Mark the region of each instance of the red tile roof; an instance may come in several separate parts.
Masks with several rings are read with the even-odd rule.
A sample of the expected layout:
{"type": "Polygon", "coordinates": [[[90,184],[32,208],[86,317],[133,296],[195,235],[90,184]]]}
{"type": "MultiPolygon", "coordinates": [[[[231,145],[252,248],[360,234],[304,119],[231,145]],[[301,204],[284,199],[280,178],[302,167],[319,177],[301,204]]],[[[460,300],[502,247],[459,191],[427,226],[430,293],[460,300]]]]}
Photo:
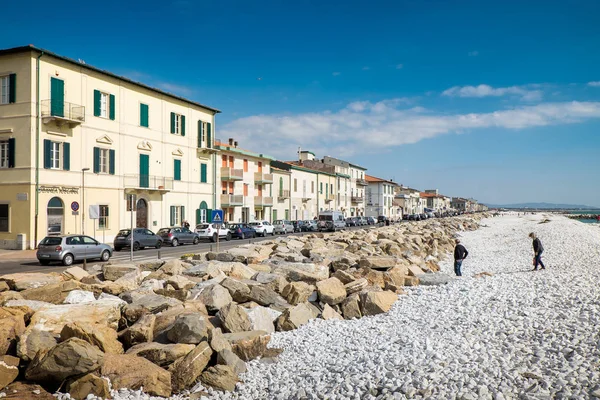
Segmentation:
{"type": "Polygon", "coordinates": [[[368,182],[374,182],[372,183],[380,182],[391,183],[389,184],[397,185],[395,182],[387,180],[380,178],[375,177],[367,174],[365,174],[365,180],[368,182]]]}

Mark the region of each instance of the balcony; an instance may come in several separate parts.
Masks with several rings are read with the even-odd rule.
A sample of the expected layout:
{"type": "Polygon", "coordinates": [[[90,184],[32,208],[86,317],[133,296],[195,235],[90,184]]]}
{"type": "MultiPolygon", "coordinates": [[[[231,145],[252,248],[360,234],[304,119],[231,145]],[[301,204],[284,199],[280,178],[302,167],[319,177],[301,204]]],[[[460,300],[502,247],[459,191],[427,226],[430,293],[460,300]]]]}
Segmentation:
{"type": "Polygon", "coordinates": [[[273,199],[272,197],[254,196],[254,202],[255,208],[268,207],[272,207],[273,205],[273,199]]]}
{"type": "Polygon", "coordinates": [[[324,201],[326,202],[330,202],[335,200],[335,195],[333,194],[329,194],[325,196],[324,201]]]}
{"type": "Polygon", "coordinates": [[[272,184],[273,182],[273,174],[269,174],[258,172],[254,174],[254,179],[255,183],[260,184],[272,184]]]}
{"type": "Polygon", "coordinates": [[[239,181],[243,180],[243,170],[241,169],[237,169],[226,167],[222,167],[220,171],[221,175],[221,180],[224,181],[239,181]]]}
{"type": "Polygon", "coordinates": [[[362,186],[368,186],[368,182],[364,179],[357,179],[355,180],[357,185],[362,186]]]}
{"type": "Polygon", "coordinates": [[[282,200],[289,199],[290,197],[290,191],[288,190],[280,190],[278,196],[278,200],[282,200]]]}
{"type": "Polygon", "coordinates": [[[132,189],[140,191],[146,190],[147,191],[160,191],[164,193],[173,190],[173,178],[147,175],[133,174],[127,174],[123,176],[123,187],[126,189],[132,189]]]}
{"type": "Polygon", "coordinates": [[[351,196],[351,203],[355,203],[355,204],[364,202],[363,201],[363,197],[361,196],[353,196],[355,195],[351,196]]]}
{"type": "Polygon", "coordinates": [[[57,123],[60,126],[68,124],[71,129],[85,122],[85,106],[62,101],[54,101],[49,99],[41,101],[41,113],[42,121],[46,124],[53,121],[57,123]]]}
{"type": "Polygon", "coordinates": [[[309,202],[307,201],[311,200],[311,198],[307,193],[303,193],[302,198],[302,202],[309,202]]]}
{"type": "Polygon", "coordinates": [[[243,195],[238,195],[222,194],[220,198],[222,208],[223,207],[227,207],[242,206],[243,204],[243,195]]]}

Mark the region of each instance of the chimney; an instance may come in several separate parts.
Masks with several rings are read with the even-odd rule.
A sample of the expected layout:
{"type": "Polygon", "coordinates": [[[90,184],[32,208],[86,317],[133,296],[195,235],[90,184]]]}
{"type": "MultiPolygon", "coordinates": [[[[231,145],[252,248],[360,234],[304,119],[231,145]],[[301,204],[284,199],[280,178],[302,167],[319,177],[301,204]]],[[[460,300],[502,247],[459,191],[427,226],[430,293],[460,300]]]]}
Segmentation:
{"type": "Polygon", "coordinates": [[[234,139],[233,138],[229,138],[228,141],[230,146],[233,146],[234,142],[234,139]]]}
{"type": "Polygon", "coordinates": [[[238,146],[238,141],[235,141],[234,143],[234,147],[237,148],[238,146]]]}

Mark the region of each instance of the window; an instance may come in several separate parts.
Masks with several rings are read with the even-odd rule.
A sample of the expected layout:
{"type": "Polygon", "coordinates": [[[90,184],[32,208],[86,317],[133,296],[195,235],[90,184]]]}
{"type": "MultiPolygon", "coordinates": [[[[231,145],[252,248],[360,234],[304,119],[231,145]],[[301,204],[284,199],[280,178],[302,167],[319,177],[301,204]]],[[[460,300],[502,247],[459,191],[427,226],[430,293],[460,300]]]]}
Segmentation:
{"type": "Polygon", "coordinates": [[[315,194],[314,193],[314,181],[311,181],[311,193],[315,194]]]}
{"type": "Polygon", "coordinates": [[[16,102],[16,74],[9,74],[11,75],[0,76],[0,104],[7,104],[16,102]]]}
{"type": "Polygon", "coordinates": [[[323,184],[321,181],[320,186],[319,193],[322,194],[323,194],[323,184]]]}
{"type": "Polygon", "coordinates": [[[115,150],[102,148],[94,147],[94,173],[99,173],[110,174],[114,175],[115,171],[115,150]]]}
{"type": "Polygon", "coordinates": [[[106,118],[107,118],[108,112],[108,97],[109,95],[105,93],[100,93],[100,116],[106,118]]]}
{"type": "Polygon", "coordinates": [[[243,189],[243,194],[244,196],[248,196],[248,190],[249,184],[244,184],[243,189]]]}
{"type": "Polygon", "coordinates": [[[297,180],[298,179],[294,178],[294,192],[297,192],[297,180]]]}
{"type": "Polygon", "coordinates": [[[201,163],[200,167],[200,182],[203,183],[207,183],[207,164],[203,163],[201,163]]]}
{"type": "Polygon", "coordinates": [[[245,159],[243,161],[243,170],[244,172],[248,172],[248,161],[249,160],[245,159]]]}
{"type": "Polygon", "coordinates": [[[149,127],[149,106],[146,104],[140,103],[140,126],[145,127],[149,127]]]}
{"type": "Polygon", "coordinates": [[[185,136],[185,117],[184,115],[171,112],[171,133],[173,134],[177,134],[183,136],[185,136]]]}
{"type": "Polygon", "coordinates": [[[9,139],[0,141],[0,168],[15,168],[15,141],[14,137],[9,139]]]}
{"type": "Polygon", "coordinates": [[[0,232],[9,232],[9,205],[7,204],[0,204],[0,232]]]}
{"type": "Polygon", "coordinates": [[[181,181],[181,160],[176,160],[178,159],[174,160],[174,180],[179,181],[181,181]]]}
{"type": "Polygon", "coordinates": [[[200,148],[204,147],[206,138],[205,124],[202,120],[198,120],[198,140],[197,147],[200,148]]]}
{"type": "Polygon", "coordinates": [[[99,205],[99,229],[108,229],[109,227],[109,206],[107,205],[99,205]]]}
{"type": "Polygon", "coordinates": [[[171,206],[170,209],[170,225],[173,226],[177,226],[181,225],[182,221],[185,220],[185,207],[183,206],[171,206]]]}
{"type": "Polygon", "coordinates": [[[111,120],[115,120],[115,96],[98,90],[94,90],[94,116],[105,118],[110,118],[111,120]]]}
{"type": "Polygon", "coordinates": [[[51,164],[50,168],[53,169],[60,169],[60,143],[56,142],[51,142],[51,164]]]}

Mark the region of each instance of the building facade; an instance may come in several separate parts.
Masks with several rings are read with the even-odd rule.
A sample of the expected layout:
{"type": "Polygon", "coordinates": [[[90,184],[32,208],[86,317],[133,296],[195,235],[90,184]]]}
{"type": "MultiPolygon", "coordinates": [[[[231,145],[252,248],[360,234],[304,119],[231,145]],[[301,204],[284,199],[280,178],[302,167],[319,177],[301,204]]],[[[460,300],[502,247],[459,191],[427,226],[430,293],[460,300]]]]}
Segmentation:
{"type": "Polygon", "coordinates": [[[384,216],[388,218],[397,218],[397,212],[394,211],[394,205],[395,189],[397,185],[395,182],[368,175],[364,175],[368,185],[366,192],[366,216],[370,216],[376,218],[379,216],[384,216]]]}
{"type": "Polygon", "coordinates": [[[0,80],[9,82],[6,89],[3,85],[0,112],[0,248],[32,248],[47,235],[83,233],[109,243],[120,229],[135,226],[156,230],[164,226],[180,225],[185,219],[191,222],[209,219],[210,210],[217,208],[214,138],[216,109],[156,89],[32,46],[0,50],[0,80]]]}

